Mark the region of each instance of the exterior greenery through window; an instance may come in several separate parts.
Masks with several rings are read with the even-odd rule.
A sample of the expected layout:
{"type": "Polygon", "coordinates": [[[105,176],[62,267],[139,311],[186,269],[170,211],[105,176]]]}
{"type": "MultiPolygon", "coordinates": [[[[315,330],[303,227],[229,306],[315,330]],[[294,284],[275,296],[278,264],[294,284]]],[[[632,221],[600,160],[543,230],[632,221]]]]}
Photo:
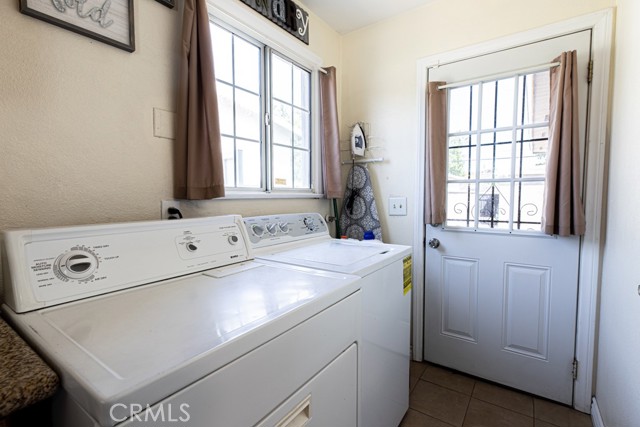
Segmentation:
{"type": "Polygon", "coordinates": [[[212,22],[211,31],[220,117],[225,181],[225,188],[241,191],[281,191],[310,192],[312,188],[311,172],[311,73],[307,70],[269,47],[241,34],[212,22]]]}

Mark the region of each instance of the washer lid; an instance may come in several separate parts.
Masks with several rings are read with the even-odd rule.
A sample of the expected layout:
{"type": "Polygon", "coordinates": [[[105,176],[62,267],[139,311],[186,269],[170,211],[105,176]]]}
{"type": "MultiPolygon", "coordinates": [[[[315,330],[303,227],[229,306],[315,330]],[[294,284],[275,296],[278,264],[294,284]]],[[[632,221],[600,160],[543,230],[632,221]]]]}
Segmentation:
{"type": "Polygon", "coordinates": [[[275,261],[349,274],[353,274],[363,276],[392,262],[410,254],[411,248],[407,246],[386,244],[376,241],[338,240],[334,239],[266,255],[256,255],[256,258],[268,259],[275,261]]]}
{"type": "Polygon", "coordinates": [[[213,269],[212,276],[200,274],[19,315],[13,315],[14,323],[31,338],[62,376],[64,388],[91,414],[101,423],[114,424],[109,415],[110,407],[117,403],[153,404],[248,352],[357,290],[357,277],[315,271],[281,265],[265,265],[249,262],[218,271],[213,269]]]}

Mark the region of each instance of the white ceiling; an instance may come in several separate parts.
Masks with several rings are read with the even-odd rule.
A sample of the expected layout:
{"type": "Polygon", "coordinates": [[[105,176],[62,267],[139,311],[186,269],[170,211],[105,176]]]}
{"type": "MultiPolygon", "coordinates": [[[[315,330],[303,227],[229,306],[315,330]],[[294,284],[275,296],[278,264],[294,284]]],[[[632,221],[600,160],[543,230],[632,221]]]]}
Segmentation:
{"type": "Polygon", "coordinates": [[[334,29],[341,34],[345,34],[363,27],[394,16],[434,1],[435,0],[301,0],[302,3],[334,29]]]}

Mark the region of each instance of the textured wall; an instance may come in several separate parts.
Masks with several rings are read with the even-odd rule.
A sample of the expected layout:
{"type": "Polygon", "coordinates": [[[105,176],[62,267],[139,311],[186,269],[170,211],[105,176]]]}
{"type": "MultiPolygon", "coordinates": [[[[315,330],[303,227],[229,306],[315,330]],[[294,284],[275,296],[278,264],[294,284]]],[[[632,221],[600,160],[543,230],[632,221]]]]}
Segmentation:
{"type": "Polygon", "coordinates": [[[596,389],[596,397],[605,425],[609,427],[634,427],[640,425],[640,365],[638,357],[640,350],[640,297],[637,292],[640,279],[636,263],[640,255],[638,236],[640,232],[640,190],[637,184],[640,180],[640,170],[637,165],[640,154],[637,133],[640,91],[640,59],[638,55],[638,41],[640,37],[640,3],[636,0],[618,0],[617,14],[612,107],[606,232],[601,291],[600,321],[596,389]]]}
{"type": "Polygon", "coordinates": [[[553,0],[437,0],[423,7],[400,16],[346,35],[343,41],[343,81],[342,108],[343,138],[348,140],[347,125],[361,120],[370,124],[369,145],[373,147],[371,155],[389,159],[383,164],[376,164],[370,167],[386,236],[391,243],[411,244],[413,239],[414,196],[416,189],[416,159],[419,129],[416,63],[421,58],[549,24],[613,6],[615,0],[565,0],[560,2],[553,0]],[[409,216],[405,217],[388,217],[387,198],[393,195],[408,195],[409,216]]]}
{"type": "MultiPolygon", "coordinates": [[[[175,112],[175,95],[181,16],[180,9],[171,10],[152,0],[135,1],[135,22],[136,52],[129,53],[22,14],[16,1],[0,1],[0,40],[0,153],[0,229],[151,219],[160,219],[160,200],[172,198],[172,140],[153,137],[153,107],[175,112]]],[[[301,210],[328,212],[329,204],[322,200],[291,201],[255,200],[249,201],[215,201],[197,204],[202,210],[190,211],[195,215],[214,213],[259,213],[301,210]]],[[[340,69],[340,36],[311,14],[311,50],[322,58],[325,65],[335,65],[340,69]]]]}
{"type": "Polygon", "coordinates": [[[152,1],[135,2],[136,52],[129,53],[19,13],[17,0],[0,3],[0,14],[3,18],[0,35],[4,41],[0,46],[0,129],[2,152],[0,159],[0,229],[11,227],[28,227],[159,218],[159,200],[171,193],[171,141],[152,137],[153,107],[174,111],[174,89],[177,76],[177,40],[174,35],[179,33],[179,13],[152,1]]]}

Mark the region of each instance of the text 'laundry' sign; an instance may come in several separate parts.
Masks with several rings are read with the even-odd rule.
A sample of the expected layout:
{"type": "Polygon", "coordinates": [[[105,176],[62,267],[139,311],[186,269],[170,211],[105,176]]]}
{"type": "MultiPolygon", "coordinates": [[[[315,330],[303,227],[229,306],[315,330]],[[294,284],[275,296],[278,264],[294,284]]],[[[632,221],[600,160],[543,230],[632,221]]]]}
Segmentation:
{"type": "Polygon", "coordinates": [[[305,43],[309,45],[309,17],[307,12],[300,8],[297,4],[290,0],[240,0],[244,3],[296,37],[305,43]]]}

